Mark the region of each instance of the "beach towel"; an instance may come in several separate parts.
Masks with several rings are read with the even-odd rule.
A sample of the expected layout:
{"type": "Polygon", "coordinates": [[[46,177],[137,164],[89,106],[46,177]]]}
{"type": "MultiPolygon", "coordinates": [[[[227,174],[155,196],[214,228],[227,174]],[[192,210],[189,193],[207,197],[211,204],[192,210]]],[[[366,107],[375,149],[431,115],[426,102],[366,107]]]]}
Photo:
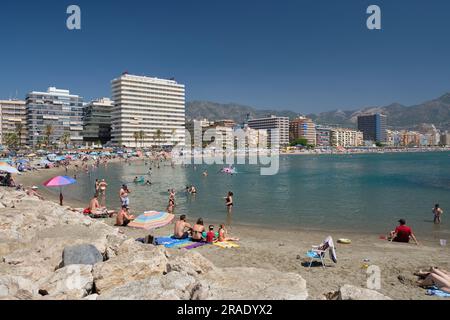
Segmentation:
{"type": "Polygon", "coordinates": [[[224,241],[226,242],[215,242],[214,245],[224,249],[231,248],[237,248],[241,247],[237,244],[233,242],[229,241],[224,241]]]}
{"type": "Polygon", "coordinates": [[[445,292],[434,286],[434,287],[431,288],[427,290],[426,294],[430,296],[446,297],[450,297],[450,293],[445,292]]]}

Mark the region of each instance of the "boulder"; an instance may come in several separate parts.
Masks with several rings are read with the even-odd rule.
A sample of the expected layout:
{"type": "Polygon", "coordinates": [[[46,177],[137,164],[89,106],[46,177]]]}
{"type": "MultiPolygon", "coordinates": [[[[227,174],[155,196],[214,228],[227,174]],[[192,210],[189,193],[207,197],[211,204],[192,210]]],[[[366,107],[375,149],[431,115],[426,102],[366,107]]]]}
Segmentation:
{"type": "Polygon", "coordinates": [[[103,261],[103,256],[95,246],[86,244],[84,245],[79,245],[67,247],[64,248],[62,266],[77,265],[94,265],[98,263],[103,261]]]}
{"type": "Polygon", "coordinates": [[[339,293],[339,300],[392,300],[392,299],[374,290],[367,289],[354,286],[350,285],[345,285],[340,288],[339,293]]]}
{"type": "Polygon", "coordinates": [[[168,261],[164,249],[155,247],[153,250],[139,251],[134,253],[132,252],[115,257],[107,261],[94,266],[93,275],[97,293],[102,294],[110,290],[123,285],[128,282],[142,280],[156,275],[160,275],[167,272],[167,265],[168,261]]]}
{"type": "Polygon", "coordinates": [[[194,290],[198,284],[196,279],[190,276],[177,272],[171,272],[170,274],[154,276],[143,280],[131,282],[117,288],[99,296],[96,300],[187,300],[191,299],[194,290]]]}
{"type": "Polygon", "coordinates": [[[293,273],[286,273],[274,270],[270,270],[251,268],[227,268],[210,271],[203,278],[208,286],[203,294],[207,295],[206,299],[219,300],[305,300],[309,297],[306,286],[306,282],[300,275],[293,273]]]}
{"type": "Polygon", "coordinates": [[[92,265],[70,265],[58,270],[44,281],[39,287],[40,294],[51,297],[64,295],[72,299],[80,299],[90,294],[93,288],[93,284],[92,265]]]}
{"type": "Polygon", "coordinates": [[[28,300],[34,297],[38,296],[38,287],[31,281],[21,277],[13,276],[0,276],[0,299],[4,298],[7,299],[11,299],[28,300]]]}
{"type": "Polygon", "coordinates": [[[182,272],[192,276],[197,276],[208,272],[216,269],[212,262],[205,258],[199,253],[194,251],[180,250],[177,254],[169,256],[168,268],[168,272],[175,271],[182,272]]]}

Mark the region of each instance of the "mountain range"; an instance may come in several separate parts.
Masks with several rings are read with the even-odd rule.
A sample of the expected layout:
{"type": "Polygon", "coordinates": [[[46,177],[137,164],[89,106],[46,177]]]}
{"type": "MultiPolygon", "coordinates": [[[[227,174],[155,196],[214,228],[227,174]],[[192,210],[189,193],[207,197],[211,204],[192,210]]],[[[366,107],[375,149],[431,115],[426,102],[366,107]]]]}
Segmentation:
{"type": "MultiPolygon", "coordinates": [[[[314,120],[318,124],[329,125],[337,125],[352,128],[356,128],[357,117],[364,114],[381,113],[388,116],[388,128],[416,130],[425,124],[433,124],[438,128],[442,130],[450,130],[450,93],[446,93],[440,97],[420,104],[410,106],[406,106],[399,103],[394,103],[387,106],[377,107],[367,107],[357,110],[337,110],[315,114],[307,114],[306,116],[314,120]]],[[[206,101],[192,101],[187,103],[187,117],[189,120],[206,118],[210,120],[216,120],[231,119],[239,123],[243,123],[248,115],[252,118],[266,117],[272,115],[288,117],[292,119],[304,114],[288,110],[281,111],[268,109],[262,110],[249,106],[232,103],[224,104],[206,101]]]]}

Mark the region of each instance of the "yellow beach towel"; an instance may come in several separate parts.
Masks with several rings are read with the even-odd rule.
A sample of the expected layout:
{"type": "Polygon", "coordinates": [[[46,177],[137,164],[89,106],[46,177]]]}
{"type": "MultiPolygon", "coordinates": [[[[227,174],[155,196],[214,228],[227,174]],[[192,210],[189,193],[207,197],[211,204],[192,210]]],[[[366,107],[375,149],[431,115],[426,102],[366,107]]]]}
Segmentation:
{"type": "Polygon", "coordinates": [[[227,241],[223,242],[215,242],[214,245],[219,247],[222,248],[237,248],[241,247],[237,244],[233,242],[227,241]]]}

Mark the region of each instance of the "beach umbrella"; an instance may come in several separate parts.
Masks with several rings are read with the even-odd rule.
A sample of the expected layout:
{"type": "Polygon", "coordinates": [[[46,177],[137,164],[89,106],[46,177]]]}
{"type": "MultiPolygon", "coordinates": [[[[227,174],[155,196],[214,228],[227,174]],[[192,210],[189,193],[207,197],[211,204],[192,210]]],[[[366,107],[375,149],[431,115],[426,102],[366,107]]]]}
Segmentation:
{"type": "Polygon", "coordinates": [[[60,205],[63,206],[63,202],[62,187],[74,184],[76,183],[76,180],[70,177],[66,176],[57,176],[43,183],[44,187],[59,187],[60,189],[60,205]]]}
{"type": "Polygon", "coordinates": [[[2,172],[6,172],[12,174],[17,174],[20,172],[17,169],[9,165],[8,163],[4,162],[0,162],[0,171],[2,172]]]}
{"type": "Polygon", "coordinates": [[[134,221],[129,224],[129,227],[137,228],[140,229],[151,230],[163,227],[171,223],[175,216],[166,212],[149,211],[137,217],[134,221]]]}

